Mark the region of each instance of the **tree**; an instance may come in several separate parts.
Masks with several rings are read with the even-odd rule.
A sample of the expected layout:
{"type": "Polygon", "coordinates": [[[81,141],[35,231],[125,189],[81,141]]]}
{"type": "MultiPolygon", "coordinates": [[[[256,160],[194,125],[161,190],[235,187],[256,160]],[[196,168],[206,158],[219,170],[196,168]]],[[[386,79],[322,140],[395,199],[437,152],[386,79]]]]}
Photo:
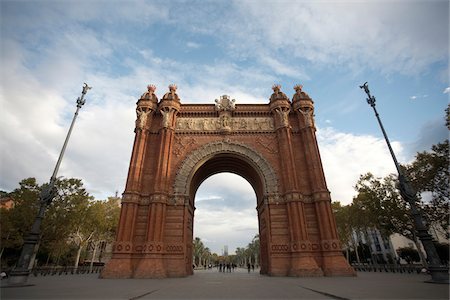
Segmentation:
{"type": "Polygon", "coordinates": [[[237,265],[242,266],[246,264],[245,249],[246,248],[237,247],[235,251],[236,255],[236,260],[237,265]]]}
{"type": "Polygon", "coordinates": [[[196,267],[200,266],[201,264],[201,258],[204,251],[205,247],[203,243],[199,237],[195,237],[195,238],[193,241],[193,262],[196,267]]]}
{"type": "Polygon", "coordinates": [[[420,260],[419,254],[417,250],[411,247],[404,247],[397,249],[398,256],[400,257],[407,261],[408,265],[409,264],[413,262],[419,262],[420,260]]]}
{"type": "MultiPolygon", "coordinates": [[[[47,209],[41,228],[41,236],[39,248],[39,257],[49,262],[59,263],[60,259],[65,261],[72,254],[71,240],[76,246],[75,263],[77,267],[81,252],[88,242],[94,238],[109,241],[113,239],[116,225],[118,220],[119,208],[116,201],[109,200],[105,202],[95,201],[86,191],[81,180],[72,178],[57,180],[55,184],[58,192],[54,199],[47,209]]],[[[33,177],[20,181],[19,187],[7,195],[14,199],[15,205],[12,209],[2,210],[0,219],[2,239],[2,253],[8,254],[8,258],[3,260],[8,264],[13,264],[18,258],[23,242],[23,237],[30,229],[39,207],[39,196],[41,188],[33,177]]]]}
{"type": "MultiPolygon", "coordinates": [[[[341,244],[345,247],[347,260],[349,260],[349,251],[350,245],[354,245],[353,240],[353,227],[351,215],[350,210],[350,206],[342,206],[340,202],[332,202],[332,208],[336,221],[337,229],[341,244]]],[[[359,256],[358,259],[359,262],[359,256]]]]}
{"type": "Polygon", "coordinates": [[[450,201],[449,178],[449,141],[447,140],[431,147],[431,152],[421,152],[417,154],[415,160],[409,165],[406,168],[414,188],[420,193],[427,193],[431,194],[431,199],[425,199],[421,204],[424,215],[430,226],[433,226],[435,229],[448,238],[450,237],[448,228],[450,215],[449,205],[450,201]]]}
{"type": "Polygon", "coordinates": [[[251,264],[255,264],[259,265],[260,250],[260,246],[259,235],[257,234],[247,246],[243,252],[244,252],[245,262],[251,264]]]}
{"type": "Polygon", "coordinates": [[[86,225],[92,228],[87,232],[90,237],[89,241],[84,245],[90,245],[92,251],[90,261],[90,269],[92,272],[93,265],[96,255],[98,249],[102,243],[110,243],[114,238],[119,217],[120,209],[117,198],[110,197],[107,201],[97,200],[99,201],[90,201],[89,204],[87,218],[85,221],[86,225]]]}
{"type": "Polygon", "coordinates": [[[4,209],[1,210],[1,217],[0,219],[2,243],[2,260],[8,265],[14,264],[20,256],[20,251],[23,244],[23,239],[30,229],[39,208],[39,204],[38,200],[40,191],[40,187],[36,182],[35,178],[27,178],[19,182],[19,187],[7,195],[8,196],[14,199],[14,207],[8,210],[4,209]]]}
{"type": "Polygon", "coordinates": [[[74,233],[75,229],[80,222],[85,222],[83,212],[89,207],[89,202],[93,199],[84,188],[81,179],[69,178],[71,179],[61,179],[56,182],[58,193],[47,210],[42,227],[42,242],[43,250],[48,250],[48,255],[54,257],[57,263],[62,254],[70,254],[70,246],[67,241],[70,236],[74,233]]]}
{"type": "MultiPolygon", "coordinates": [[[[364,220],[359,225],[363,228],[377,228],[381,232],[383,236],[389,236],[393,233],[399,233],[414,241],[418,249],[421,249],[416,235],[415,230],[409,209],[409,204],[402,199],[397,189],[398,182],[396,176],[391,174],[382,179],[374,177],[370,172],[361,176],[356,186],[358,194],[353,200],[353,205],[356,206],[358,218],[364,220]]],[[[424,254],[420,251],[421,258],[425,265],[424,254]]]]}

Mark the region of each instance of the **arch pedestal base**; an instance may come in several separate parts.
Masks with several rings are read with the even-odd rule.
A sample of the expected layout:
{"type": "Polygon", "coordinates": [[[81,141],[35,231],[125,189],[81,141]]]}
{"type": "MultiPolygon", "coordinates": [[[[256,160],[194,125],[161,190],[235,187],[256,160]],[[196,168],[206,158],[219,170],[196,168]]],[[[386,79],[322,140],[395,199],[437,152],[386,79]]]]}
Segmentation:
{"type": "Polygon", "coordinates": [[[356,276],[356,271],[352,268],[344,257],[344,256],[340,254],[335,254],[337,255],[323,256],[322,259],[322,268],[325,276],[356,276]]]}
{"type": "Polygon", "coordinates": [[[133,274],[133,278],[142,278],[140,279],[149,278],[164,278],[168,277],[164,265],[162,257],[147,257],[140,260],[133,274]]]}
{"type": "Polygon", "coordinates": [[[100,275],[100,278],[112,279],[127,278],[133,278],[133,270],[131,260],[131,258],[112,258],[105,266],[102,271],[100,275]]]}
{"type": "Polygon", "coordinates": [[[324,275],[324,273],[320,267],[317,264],[314,258],[310,256],[294,256],[291,260],[291,267],[289,271],[288,276],[297,277],[319,277],[324,275]]]}

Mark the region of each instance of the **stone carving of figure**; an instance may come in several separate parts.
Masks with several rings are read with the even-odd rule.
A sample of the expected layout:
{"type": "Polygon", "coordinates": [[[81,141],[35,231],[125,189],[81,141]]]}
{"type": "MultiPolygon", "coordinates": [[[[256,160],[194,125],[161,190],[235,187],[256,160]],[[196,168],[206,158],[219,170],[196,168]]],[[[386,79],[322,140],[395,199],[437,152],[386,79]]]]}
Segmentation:
{"type": "Polygon", "coordinates": [[[230,125],[230,119],[229,117],[225,115],[224,117],[223,115],[222,122],[222,127],[224,128],[228,128],[230,125]]]}
{"type": "Polygon", "coordinates": [[[247,122],[243,117],[240,122],[240,128],[243,129],[247,129],[247,122]]]}
{"type": "Polygon", "coordinates": [[[279,117],[280,123],[281,126],[285,127],[289,125],[288,120],[288,118],[289,110],[284,110],[280,108],[277,108],[276,111],[279,117]]]}
{"type": "Polygon", "coordinates": [[[305,108],[299,109],[300,112],[303,116],[305,121],[305,125],[308,127],[313,127],[314,125],[313,113],[313,109],[307,107],[305,108]]]}
{"type": "Polygon", "coordinates": [[[165,128],[169,127],[170,121],[170,110],[161,110],[161,113],[163,117],[162,124],[164,128],[165,128]]]}
{"type": "Polygon", "coordinates": [[[194,123],[193,119],[188,119],[187,124],[187,129],[193,129],[194,123]]]}
{"type": "Polygon", "coordinates": [[[151,110],[145,111],[143,109],[139,108],[136,111],[138,119],[137,122],[137,127],[141,129],[142,129],[145,127],[147,120],[149,113],[150,115],[151,110]]]}

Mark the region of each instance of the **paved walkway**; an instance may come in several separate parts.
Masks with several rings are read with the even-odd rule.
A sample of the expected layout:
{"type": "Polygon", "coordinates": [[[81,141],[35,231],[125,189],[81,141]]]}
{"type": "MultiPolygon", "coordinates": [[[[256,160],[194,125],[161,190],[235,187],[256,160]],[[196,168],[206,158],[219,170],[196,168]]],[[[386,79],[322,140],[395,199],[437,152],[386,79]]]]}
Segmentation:
{"type": "Polygon", "coordinates": [[[2,280],[1,299],[130,299],[134,300],[147,299],[342,299],[449,299],[449,286],[445,285],[425,283],[429,276],[421,274],[370,273],[360,272],[357,277],[330,277],[308,278],[278,277],[261,276],[256,272],[249,273],[245,270],[240,269],[232,273],[222,273],[214,270],[197,270],[193,276],[182,278],[158,279],[98,279],[98,274],[49,276],[29,277],[29,287],[5,287],[6,280],[2,280]]]}

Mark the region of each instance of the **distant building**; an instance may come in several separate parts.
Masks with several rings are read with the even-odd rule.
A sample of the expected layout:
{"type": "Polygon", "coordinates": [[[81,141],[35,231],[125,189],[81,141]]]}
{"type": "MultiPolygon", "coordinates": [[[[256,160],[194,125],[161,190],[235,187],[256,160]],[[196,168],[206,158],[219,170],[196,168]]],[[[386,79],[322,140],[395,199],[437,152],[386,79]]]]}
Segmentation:
{"type": "Polygon", "coordinates": [[[226,256],[224,257],[228,256],[228,247],[226,244],[223,249],[223,256],[226,256]]]}
{"type": "MultiPolygon", "coordinates": [[[[374,263],[389,263],[395,260],[399,260],[403,262],[396,251],[400,248],[411,248],[418,250],[416,245],[413,241],[402,235],[395,233],[389,236],[389,238],[384,237],[378,229],[374,228],[370,229],[367,229],[363,231],[353,231],[353,240],[358,244],[364,244],[369,247],[372,259],[374,263]]],[[[430,233],[434,240],[440,243],[449,243],[449,240],[444,235],[444,234],[430,227],[430,233]]],[[[422,253],[427,257],[422,244],[419,240],[419,246],[422,253]]],[[[349,249],[354,248],[350,245],[344,245],[343,249],[349,249]]]]}
{"type": "Polygon", "coordinates": [[[375,263],[384,263],[393,262],[397,255],[393,246],[389,238],[383,237],[381,233],[378,229],[374,228],[369,228],[364,231],[359,232],[355,231],[353,233],[353,240],[358,244],[364,244],[368,246],[370,250],[371,256],[371,260],[375,263]]]}
{"type": "Polygon", "coordinates": [[[7,197],[0,198],[0,208],[4,208],[4,209],[8,210],[14,207],[14,199],[12,197],[6,196],[7,197]]]}

